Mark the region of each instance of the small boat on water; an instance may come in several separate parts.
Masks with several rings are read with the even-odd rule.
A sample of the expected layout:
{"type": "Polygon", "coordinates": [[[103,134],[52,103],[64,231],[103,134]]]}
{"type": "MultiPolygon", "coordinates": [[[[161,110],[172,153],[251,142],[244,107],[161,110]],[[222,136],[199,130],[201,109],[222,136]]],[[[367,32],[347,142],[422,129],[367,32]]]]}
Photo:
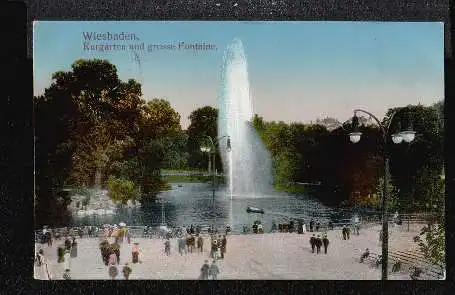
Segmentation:
{"type": "Polygon", "coordinates": [[[165,232],[169,232],[170,230],[166,224],[161,224],[158,228],[159,230],[165,232]]]}
{"type": "Polygon", "coordinates": [[[264,214],[264,210],[262,209],[250,206],[248,206],[246,210],[248,214],[249,213],[259,213],[264,214]]]}

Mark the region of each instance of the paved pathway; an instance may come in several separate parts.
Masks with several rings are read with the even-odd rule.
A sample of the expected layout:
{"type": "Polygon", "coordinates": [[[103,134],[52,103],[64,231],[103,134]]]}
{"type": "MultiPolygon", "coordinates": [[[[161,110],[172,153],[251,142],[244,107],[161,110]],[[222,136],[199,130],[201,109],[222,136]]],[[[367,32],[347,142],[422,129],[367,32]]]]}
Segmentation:
{"type": "MultiPolygon", "coordinates": [[[[380,270],[372,267],[366,263],[362,264],[358,262],[360,253],[367,248],[376,253],[381,253],[378,236],[380,227],[376,226],[362,231],[359,236],[351,235],[351,240],[342,240],[340,230],[328,231],[328,237],[330,241],[328,254],[313,254],[309,243],[310,233],[302,234],[279,233],[258,235],[234,235],[228,237],[226,259],[217,261],[220,271],[219,279],[292,279],[313,280],[324,279],[335,280],[380,279],[380,270]]],[[[144,255],[144,261],[140,264],[130,264],[132,269],[130,279],[197,279],[200,274],[200,269],[205,260],[209,258],[209,238],[205,236],[204,253],[189,253],[182,256],[178,253],[176,239],[171,239],[171,256],[164,256],[164,240],[137,238],[144,255]]],[[[103,264],[98,247],[100,240],[96,238],[84,238],[78,240],[78,257],[71,260],[71,267],[72,279],[110,279],[108,275],[108,267],[103,264]]],[[[411,231],[407,233],[406,228],[391,228],[389,247],[394,250],[410,250],[416,247],[412,239],[419,230],[421,226],[412,226],[411,231]]],[[[52,247],[42,245],[53,279],[62,279],[63,269],[63,263],[57,263],[57,245],[63,241],[56,241],[52,247]]],[[[121,253],[118,279],[123,279],[121,269],[125,262],[131,262],[131,247],[125,241],[121,247],[121,253]]],[[[41,267],[35,266],[35,279],[46,279],[45,273],[41,267]]],[[[390,275],[390,279],[409,279],[408,273],[390,275]]]]}

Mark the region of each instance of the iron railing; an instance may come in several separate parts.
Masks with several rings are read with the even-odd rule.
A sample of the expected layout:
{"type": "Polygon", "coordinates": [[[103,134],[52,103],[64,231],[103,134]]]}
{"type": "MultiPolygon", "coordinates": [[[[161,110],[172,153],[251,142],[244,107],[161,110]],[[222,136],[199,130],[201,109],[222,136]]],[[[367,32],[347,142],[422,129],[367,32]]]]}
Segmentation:
{"type": "MultiPolygon", "coordinates": [[[[62,238],[66,236],[87,237],[103,237],[105,234],[102,226],[74,226],[72,227],[51,228],[54,238],[57,232],[62,238]],[[93,231],[88,229],[93,227],[93,231]]],[[[133,238],[163,238],[163,231],[156,227],[132,225],[133,226],[127,226],[129,232],[133,238]]],[[[426,224],[430,222],[434,222],[438,216],[433,213],[421,213],[417,214],[403,214],[399,215],[403,225],[410,224],[426,224]]],[[[366,228],[378,225],[382,223],[380,216],[373,215],[373,216],[360,217],[360,228],[366,228]]],[[[343,219],[340,219],[333,223],[333,229],[339,229],[344,226],[353,226],[354,224],[352,218],[347,218],[343,219]]],[[[210,224],[199,225],[202,234],[208,234],[210,231],[210,224]]],[[[171,237],[177,236],[181,231],[179,227],[174,228],[170,228],[171,237]]],[[[320,230],[328,230],[328,222],[324,222],[320,224],[320,230]]],[[[36,239],[40,239],[42,234],[42,230],[36,230],[35,235],[36,239]]],[[[388,215],[389,222],[395,222],[393,214],[388,215]]],[[[317,221],[318,217],[316,215],[313,219],[317,221]]],[[[309,229],[309,224],[306,224],[307,230],[309,229]]],[[[232,232],[232,234],[242,234],[238,233],[232,232]]],[[[270,230],[266,229],[264,230],[267,232],[270,230]]],[[[299,225],[295,222],[295,226],[299,225]]],[[[251,227],[251,225],[246,226],[251,227]]]]}

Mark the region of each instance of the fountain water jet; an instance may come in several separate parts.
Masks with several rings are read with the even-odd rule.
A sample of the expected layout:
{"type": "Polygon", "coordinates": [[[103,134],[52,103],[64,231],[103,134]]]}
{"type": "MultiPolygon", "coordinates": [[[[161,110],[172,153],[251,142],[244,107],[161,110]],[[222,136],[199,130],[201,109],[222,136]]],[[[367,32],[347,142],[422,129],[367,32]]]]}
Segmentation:
{"type": "Polygon", "coordinates": [[[219,98],[218,134],[221,136],[226,135],[230,136],[231,152],[225,152],[221,151],[221,156],[228,180],[229,194],[233,197],[258,197],[263,195],[271,190],[272,176],[272,167],[270,154],[266,149],[251,123],[254,114],[251,100],[248,76],[247,61],[245,56],[242,42],[236,38],[226,49],[224,55],[224,63],[221,92],[219,98]]]}

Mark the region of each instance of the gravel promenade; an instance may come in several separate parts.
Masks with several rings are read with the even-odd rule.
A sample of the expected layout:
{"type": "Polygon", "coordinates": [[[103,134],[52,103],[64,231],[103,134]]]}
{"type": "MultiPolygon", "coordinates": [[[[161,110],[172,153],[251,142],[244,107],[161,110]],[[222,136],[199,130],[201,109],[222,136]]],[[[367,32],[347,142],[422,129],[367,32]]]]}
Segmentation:
{"type": "MultiPolygon", "coordinates": [[[[379,240],[379,225],[361,230],[359,236],[351,234],[350,240],[342,240],[341,230],[328,231],[328,237],[330,242],[327,254],[312,254],[309,242],[311,234],[279,233],[248,235],[236,235],[228,236],[227,243],[227,252],[224,259],[216,261],[221,272],[217,278],[223,280],[238,279],[248,279],[269,280],[280,279],[303,280],[380,280],[380,269],[373,268],[370,263],[359,263],[360,254],[367,248],[372,252],[380,254],[381,250],[379,240]]],[[[178,252],[176,239],[171,239],[171,256],[164,256],[164,240],[139,238],[132,240],[138,242],[143,254],[143,263],[129,264],[132,269],[130,280],[140,279],[163,280],[191,280],[198,279],[201,267],[206,259],[212,262],[209,258],[209,237],[205,236],[203,253],[189,253],[181,256],[178,252]]],[[[108,267],[103,264],[99,249],[99,238],[83,238],[77,240],[78,244],[77,257],[70,260],[71,278],[78,280],[100,280],[111,279],[108,275],[108,267]]],[[[400,227],[390,227],[389,249],[393,251],[398,250],[405,251],[417,249],[412,239],[420,230],[421,225],[411,225],[409,233],[406,226],[400,227]]],[[[64,241],[54,241],[53,246],[39,245],[43,249],[52,279],[62,280],[63,268],[63,263],[57,263],[57,245],[64,241]]],[[[131,262],[131,247],[125,241],[121,246],[119,273],[116,279],[123,279],[122,268],[125,262],[131,262]]],[[[35,279],[47,279],[45,267],[35,266],[35,279]]],[[[390,274],[390,279],[409,279],[409,273],[404,272],[396,274],[390,274]]]]}

